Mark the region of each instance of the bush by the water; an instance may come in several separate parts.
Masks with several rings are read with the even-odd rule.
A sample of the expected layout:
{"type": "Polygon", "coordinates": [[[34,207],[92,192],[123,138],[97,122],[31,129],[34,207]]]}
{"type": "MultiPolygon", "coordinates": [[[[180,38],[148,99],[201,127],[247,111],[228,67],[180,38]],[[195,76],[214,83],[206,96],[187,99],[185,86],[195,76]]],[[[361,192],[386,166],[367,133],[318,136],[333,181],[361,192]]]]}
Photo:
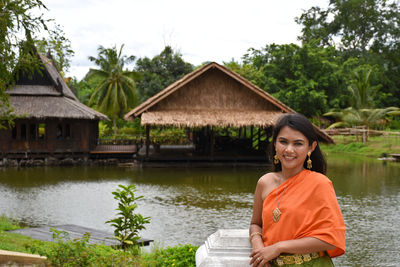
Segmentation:
{"type": "Polygon", "coordinates": [[[7,217],[1,214],[0,219],[0,249],[20,252],[37,254],[47,257],[47,265],[52,266],[59,267],[63,266],[70,267],[86,266],[90,267],[99,266],[144,266],[148,267],[167,266],[195,266],[195,253],[198,247],[187,244],[173,247],[163,248],[156,248],[149,252],[142,252],[139,247],[134,246],[124,251],[104,245],[97,245],[89,244],[90,235],[86,234],[81,238],[70,240],[66,232],[60,231],[56,229],[52,229],[53,235],[57,242],[47,242],[33,239],[26,236],[5,232],[9,230],[19,229],[19,225],[15,220],[11,220],[7,217]]]}

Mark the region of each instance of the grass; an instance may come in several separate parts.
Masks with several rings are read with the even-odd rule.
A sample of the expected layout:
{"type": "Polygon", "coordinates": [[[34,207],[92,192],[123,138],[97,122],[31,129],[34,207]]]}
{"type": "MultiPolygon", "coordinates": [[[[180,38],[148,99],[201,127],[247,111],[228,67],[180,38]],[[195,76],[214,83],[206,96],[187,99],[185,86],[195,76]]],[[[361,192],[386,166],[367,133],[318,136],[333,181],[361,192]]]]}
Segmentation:
{"type": "Polygon", "coordinates": [[[380,157],[384,154],[395,154],[400,153],[400,136],[370,136],[367,142],[363,145],[362,138],[358,137],[358,141],[355,136],[332,136],[336,144],[332,144],[328,145],[324,144],[321,144],[321,148],[324,152],[328,153],[333,152],[353,154],[357,155],[361,155],[369,157],[380,157]]]}
{"type": "Polygon", "coordinates": [[[149,252],[143,252],[139,249],[134,247],[126,251],[122,251],[105,245],[92,245],[88,243],[90,236],[85,234],[81,239],[67,240],[62,237],[62,233],[56,230],[53,232],[57,237],[57,243],[35,240],[29,237],[18,234],[10,233],[5,231],[19,229],[20,227],[16,221],[8,218],[4,215],[0,215],[0,249],[4,250],[22,252],[42,255],[47,257],[49,266],[141,266],[149,267],[176,266],[195,266],[195,253],[198,247],[188,244],[165,248],[161,248],[156,246],[149,252]]]}

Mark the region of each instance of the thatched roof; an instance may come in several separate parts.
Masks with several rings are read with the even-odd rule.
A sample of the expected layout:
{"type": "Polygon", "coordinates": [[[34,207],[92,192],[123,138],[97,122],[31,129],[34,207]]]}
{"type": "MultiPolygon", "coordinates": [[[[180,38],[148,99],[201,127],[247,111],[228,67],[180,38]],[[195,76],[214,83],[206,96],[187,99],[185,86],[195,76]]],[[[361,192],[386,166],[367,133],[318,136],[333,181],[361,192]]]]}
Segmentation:
{"type": "MultiPolygon", "coordinates": [[[[253,126],[260,127],[268,127],[274,125],[278,117],[284,113],[295,113],[295,111],[272,96],[236,73],[219,64],[213,62],[199,68],[173,83],[129,112],[123,117],[127,120],[132,120],[141,116],[141,125],[166,125],[180,127],[199,127],[210,126],[233,127],[253,126]]],[[[333,142],[331,138],[318,129],[322,138],[329,142],[333,142]]]]}
{"type": "Polygon", "coordinates": [[[182,127],[201,127],[209,125],[224,127],[239,127],[251,125],[258,127],[263,127],[274,124],[276,120],[283,113],[272,111],[259,111],[245,112],[238,110],[231,110],[227,111],[221,110],[208,110],[206,111],[202,110],[200,111],[162,111],[146,112],[142,114],[141,119],[150,125],[172,125],[182,127]]]}
{"type": "Polygon", "coordinates": [[[75,119],[98,119],[109,120],[106,116],[86,106],[79,102],[66,97],[52,96],[44,96],[40,97],[36,96],[10,96],[10,103],[14,110],[14,114],[20,117],[41,119],[52,118],[75,119]]]}
{"type": "Polygon", "coordinates": [[[28,118],[36,118],[38,119],[53,118],[86,119],[109,120],[107,116],[88,107],[80,102],[62,78],[54,64],[50,60],[33,49],[37,54],[44,67],[40,75],[38,72],[33,75],[35,79],[20,79],[24,82],[19,82],[12,88],[6,91],[10,96],[10,106],[14,109],[13,113],[18,116],[22,116],[28,118]]]}

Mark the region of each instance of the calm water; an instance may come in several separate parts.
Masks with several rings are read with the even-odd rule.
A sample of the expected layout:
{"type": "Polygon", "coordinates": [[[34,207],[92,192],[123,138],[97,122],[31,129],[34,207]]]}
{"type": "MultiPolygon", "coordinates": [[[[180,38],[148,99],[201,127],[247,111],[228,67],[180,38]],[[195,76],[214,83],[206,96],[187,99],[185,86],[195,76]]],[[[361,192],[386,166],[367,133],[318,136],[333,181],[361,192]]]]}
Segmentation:
{"type": "MultiPolygon", "coordinates": [[[[139,201],[139,212],[152,218],[146,230],[141,232],[144,237],[154,239],[165,246],[188,243],[199,245],[203,243],[207,236],[222,228],[248,228],[251,215],[253,195],[256,183],[259,177],[269,169],[265,168],[174,168],[168,169],[101,167],[53,167],[49,168],[6,169],[0,170],[0,213],[16,218],[30,225],[44,225],[73,224],[111,231],[113,230],[103,222],[114,217],[116,205],[111,193],[116,189],[118,184],[135,184],[138,190],[137,194],[145,197],[139,201]]],[[[328,155],[328,175],[333,181],[347,227],[347,251],[345,255],[334,260],[337,266],[398,266],[400,261],[400,163],[385,163],[374,159],[356,158],[344,156],[328,155]]]]}

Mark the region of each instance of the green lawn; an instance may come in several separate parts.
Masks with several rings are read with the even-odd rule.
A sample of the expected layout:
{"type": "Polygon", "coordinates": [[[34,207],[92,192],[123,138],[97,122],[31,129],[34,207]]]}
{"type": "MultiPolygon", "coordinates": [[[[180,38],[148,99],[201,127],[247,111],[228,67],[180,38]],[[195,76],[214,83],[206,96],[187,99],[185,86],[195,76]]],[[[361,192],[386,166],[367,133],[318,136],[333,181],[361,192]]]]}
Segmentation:
{"type": "Polygon", "coordinates": [[[355,136],[332,136],[336,144],[332,144],[328,145],[324,144],[321,144],[321,149],[327,153],[332,152],[336,152],[353,154],[362,155],[370,157],[380,157],[384,154],[400,153],[400,136],[370,136],[367,142],[364,145],[360,136],[357,141],[355,136]]]}

